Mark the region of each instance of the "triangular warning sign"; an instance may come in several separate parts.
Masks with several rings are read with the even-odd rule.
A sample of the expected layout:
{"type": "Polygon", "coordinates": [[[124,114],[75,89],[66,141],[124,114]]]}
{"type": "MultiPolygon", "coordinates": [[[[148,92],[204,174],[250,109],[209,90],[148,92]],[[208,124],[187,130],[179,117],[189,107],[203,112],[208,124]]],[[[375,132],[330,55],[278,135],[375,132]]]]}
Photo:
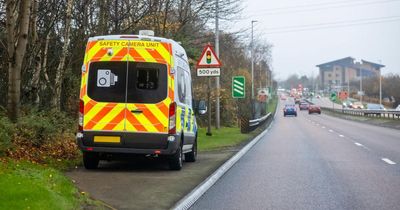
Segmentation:
{"type": "Polygon", "coordinates": [[[204,68],[218,68],[222,65],[220,61],[216,55],[211,45],[209,44],[205,46],[199,60],[198,59],[197,67],[204,68]]]}

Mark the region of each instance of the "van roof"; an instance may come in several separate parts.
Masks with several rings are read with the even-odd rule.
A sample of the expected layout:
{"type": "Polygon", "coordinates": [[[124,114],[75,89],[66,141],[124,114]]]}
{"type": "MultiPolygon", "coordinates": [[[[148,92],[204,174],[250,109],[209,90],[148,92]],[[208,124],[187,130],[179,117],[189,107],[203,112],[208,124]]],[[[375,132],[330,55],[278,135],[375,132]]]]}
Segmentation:
{"type": "Polygon", "coordinates": [[[88,42],[92,41],[107,40],[134,40],[151,41],[160,42],[171,43],[174,53],[180,57],[182,57],[187,60],[187,56],[185,51],[183,47],[177,42],[171,39],[163,38],[164,37],[148,36],[140,35],[126,34],[122,34],[120,35],[107,35],[99,36],[89,37],[88,42]]]}

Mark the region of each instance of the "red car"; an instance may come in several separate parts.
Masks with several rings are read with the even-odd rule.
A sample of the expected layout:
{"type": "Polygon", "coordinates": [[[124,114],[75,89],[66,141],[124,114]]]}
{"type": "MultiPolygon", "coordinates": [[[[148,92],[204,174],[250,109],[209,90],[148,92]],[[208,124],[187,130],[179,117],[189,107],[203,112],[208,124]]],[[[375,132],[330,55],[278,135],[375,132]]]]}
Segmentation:
{"type": "Polygon", "coordinates": [[[321,114],[321,108],[319,106],[315,105],[310,105],[308,109],[308,113],[310,114],[315,113],[321,114]]]}

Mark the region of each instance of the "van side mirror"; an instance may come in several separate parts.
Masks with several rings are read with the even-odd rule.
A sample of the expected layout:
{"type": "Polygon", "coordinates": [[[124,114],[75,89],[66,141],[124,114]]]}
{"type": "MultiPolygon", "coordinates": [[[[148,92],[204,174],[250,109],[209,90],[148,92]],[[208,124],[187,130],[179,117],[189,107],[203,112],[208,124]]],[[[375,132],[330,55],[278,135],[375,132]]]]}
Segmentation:
{"type": "Polygon", "coordinates": [[[201,115],[203,115],[207,113],[207,106],[205,101],[204,100],[200,100],[198,106],[198,113],[201,115]]]}

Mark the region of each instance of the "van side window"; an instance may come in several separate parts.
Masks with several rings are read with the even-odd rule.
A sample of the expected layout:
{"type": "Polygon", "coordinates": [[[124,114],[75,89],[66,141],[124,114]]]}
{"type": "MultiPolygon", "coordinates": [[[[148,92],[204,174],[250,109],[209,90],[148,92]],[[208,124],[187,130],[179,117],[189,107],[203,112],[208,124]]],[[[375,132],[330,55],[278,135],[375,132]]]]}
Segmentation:
{"type": "Polygon", "coordinates": [[[186,71],[184,72],[185,76],[185,85],[186,93],[185,104],[188,104],[190,107],[192,102],[191,100],[192,96],[191,83],[191,79],[190,74],[186,71]]]}
{"type": "Polygon", "coordinates": [[[180,102],[182,103],[186,103],[186,99],[187,89],[185,82],[185,76],[184,69],[178,66],[178,72],[177,77],[178,75],[178,97],[180,102]]]}

